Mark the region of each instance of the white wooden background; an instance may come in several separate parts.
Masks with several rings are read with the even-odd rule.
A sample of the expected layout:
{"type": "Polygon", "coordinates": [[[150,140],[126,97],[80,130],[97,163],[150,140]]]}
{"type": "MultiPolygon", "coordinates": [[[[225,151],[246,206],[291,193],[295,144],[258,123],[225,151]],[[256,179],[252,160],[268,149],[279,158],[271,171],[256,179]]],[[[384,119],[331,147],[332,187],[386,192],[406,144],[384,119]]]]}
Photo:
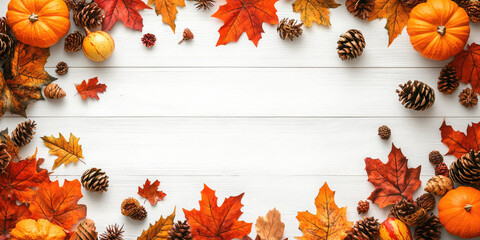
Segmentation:
{"type": "MultiPolygon", "coordinates": [[[[357,201],[366,199],[373,189],[364,171],[364,157],[375,157],[386,161],[393,141],[407,157],[412,168],[422,164],[422,186],[415,195],[422,194],[425,183],[435,173],[428,161],[428,153],[432,150],[448,151],[440,141],[439,128],[444,118],[457,129],[464,130],[471,121],[480,121],[479,108],[465,109],[458,102],[458,89],[451,97],[436,92],[436,102],[432,108],[423,112],[408,111],[399,103],[395,90],[399,84],[416,79],[423,81],[435,88],[438,74],[447,61],[439,62],[424,59],[411,48],[406,31],[387,48],[388,36],[384,28],[385,20],[366,23],[350,15],[343,4],[330,12],[332,27],[315,25],[305,29],[303,36],[293,42],[280,40],[275,26],[264,24],[265,32],[256,48],[244,34],[238,42],[215,48],[221,21],[211,17],[220,4],[210,11],[196,11],[193,2],[187,2],[187,7],[178,9],[176,34],[151,10],[140,11],[144,19],[143,33],[154,33],[158,40],[154,48],[148,49],[141,44],[142,33],[129,29],[118,23],[111,32],[116,42],[116,51],[108,61],[101,63],[90,62],[82,53],[70,54],[63,51],[63,40],[51,49],[47,70],[55,77],[54,66],[60,61],[68,62],[70,72],[56,81],[67,93],[67,97],[59,101],[42,101],[30,105],[27,112],[29,118],[38,122],[37,133],[31,144],[21,151],[22,156],[31,155],[37,146],[39,156],[47,159],[45,165],[50,169],[55,158],[42,143],[40,136],[74,133],[80,140],[86,162],[55,169],[53,179],[78,179],[86,169],[93,167],[104,168],[110,177],[110,190],[100,195],[83,190],[84,198],[80,201],[88,206],[88,217],[95,220],[99,233],[112,223],[125,224],[126,239],[134,239],[161,215],[169,215],[177,205],[177,219],[184,219],[182,209],[198,208],[203,182],[216,191],[221,203],[225,197],[245,192],[242,220],[253,222],[274,207],[280,210],[286,226],[285,237],[301,236],[296,218],[298,210],[315,212],[314,199],[325,180],[335,192],[338,206],[348,206],[348,219],[354,221],[361,218],[356,212],[357,201]],[[147,179],[161,181],[160,189],[167,193],[167,197],[153,208],[147,201],[148,218],[142,222],[136,222],[121,215],[120,204],[125,197],[138,197],[137,188],[147,179]],[[367,46],[363,55],[354,61],[340,61],[335,50],[339,35],[352,28],[360,29],[365,35],[367,46]],[[109,86],[99,101],[82,101],[73,84],[96,76],[109,86]],[[390,141],[379,140],[377,127],[384,124],[390,126],[393,132],[390,141]],[[194,32],[195,40],[178,45],[182,31],[186,26],[194,32]]],[[[282,0],[276,4],[279,17],[299,18],[299,14],[292,12],[291,2],[282,0]]],[[[15,129],[16,124],[26,119],[8,114],[0,119],[1,128],[15,129]]],[[[370,214],[384,220],[388,213],[371,204],[370,214]]],[[[473,25],[470,42],[480,39],[480,27],[473,25]]],[[[8,0],[1,0],[0,15],[5,15],[8,0]]],[[[456,239],[444,232],[443,239],[456,239]]],[[[453,162],[453,157],[446,157],[447,163],[453,162]]]]}

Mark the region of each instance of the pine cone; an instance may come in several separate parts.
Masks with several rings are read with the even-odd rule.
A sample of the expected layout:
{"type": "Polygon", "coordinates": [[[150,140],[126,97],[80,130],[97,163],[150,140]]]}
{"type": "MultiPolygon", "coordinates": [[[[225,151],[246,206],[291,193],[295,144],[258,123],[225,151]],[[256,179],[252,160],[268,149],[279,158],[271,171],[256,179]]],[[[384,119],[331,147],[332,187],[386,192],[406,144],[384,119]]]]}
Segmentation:
{"type": "Polygon", "coordinates": [[[468,108],[477,105],[478,101],[477,93],[472,89],[468,88],[465,88],[459,95],[459,101],[464,107],[468,108]]]}
{"type": "Polygon", "coordinates": [[[154,45],[156,41],[156,36],[154,34],[148,33],[146,34],[144,34],[142,38],[141,39],[141,40],[143,44],[144,45],[149,48],[153,46],[154,46],[154,45]]]}
{"type": "Polygon", "coordinates": [[[7,150],[7,146],[4,144],[0,144],[0,174],[4,173],[5,170],[9,164],[11,159],[11,157],[7,150]]]}
{"type": "Polygon", "coordinates": [[[476,0],[477,1],[473,1],[469,2],[468,7],[467,5],[466,11],[471,21],[475,23],[480,22],[480,1],[476,0]]]}
{"type": "Polygon", "coordinates": [[[215,0],[194,0],[196,1],[195,5],[197,10],[209,10],[214,6],[215,0]]]}
{"type": "Polygon", "coordinates": [[[44,96],[50,99],[57,99],[65,97],[66,95],[62,88],[60,88],[57,84],[51,83],[44,89],[44,96]]]}
{"type": "Polygon", "coordinates": [[[453,189],[453,183],[451,179],[442,175],[432,177],[430,180],[429,179],[424,190],[427,192],[441,196],[445,195],[448,191],[453,189]]]}
{"type": "Polygon", "coordinates": [[[33,136],[35,133],[36,125],[35,121],[27,120],[17,125],[16,129],[12,132],[12,140],[15,144],[16,146],[21,147],[22,147],[28,144],[32,140],[33,136]]]}
{"type": "Polygon", "coordinates": [[[98,234],[96,231],[96,229],[94,221],[90,219],[85,219],[76,229],[73,234],[70,240],[97,240],[97,236],[98,234]]]}
{"type": "Polygon", "coordinates": [[[449,173],[449,170],[447,166],[443,161],[442,163],[438,164],[435,168],[435,175],[442,175],[446,177],[448,177],[449,173]]]}
{"type": "Polygon", "coordinates": [[[378,135],[379,135],[381,139],[387,140],[389,139],[391,135],[391,131],[389,127],[385,125],[383,125],[378,128],[378,135]]]}
{"type": "Polygon", "coordinates": [[[81,32],[77,31],[75,31],[67,36],[65,39],[64,44],[64,50],[67,52],[76,52],[82,49],[83,39],[84,41],[84,36],[81,32]]]}
{"type": "Polygon", "coordinates": [[[443,162],[443,157],[440,153],[439,151],[433,151],[429,153],[429,160],[431,164],[435,165],[439,164],[443,162]]]}
{"type": "Polygon", "coordinates": [[[125,216],[131,217],[132,219],[140,221],[145,219],[147,215],[147,213],[144,207],[140,205],[140,204],[136,199],[132,198],[127,198],[122,202],[121,209],[122,214],[125,216]]]}
{"type": "Polygon", "coordinates": [[[193,240],[191,233],[191,228],[186,219],[184,222],[179,221],[173,225],[171,229],[168,232],[167,240],[193,240]]]}
{"type": "Polygon", "coordinates": [[[413,82],[409,80],[406,84],[400,85],[401,90],[396,90],[399,97],[399,101],[407,108],[415,110],[420,111],[427,109],[432,106],[435,100],[435,96],[434,91],[431,87],[420,81],[416,80],[413,82]]]}
{"type": "Polygon", "coordinates": [[[362,33],[358,30],[354,29],[350,29],[350,30],[340,36],[340,38],[337,43],[338,44],[337,48],[337,52],[339,56],[342,60],[348,60],[353,59],[361,55],[366,45],[365,40],[362,33]]]}
{"type": "Polygon", "coordinates": [[[442,225],[439,220],[436,216],[432,214],[423,226],[417,226],[415,229],[415,233],[414,235],[416,240],[439,240],[441,236],[441,233],[442,225]]]}
{"type": "Polygon", "coordinates": [[[347,10],[355,16],[363,20],[367,20],[369,18],[369,14],[373,9],[375,5],[375,1],[373,0],[347,0],[345,4],[347,8],[347,10]]]}
{"type": "Polygon", "coordinates": [[[467,8],[470,2],[470,0],[454,0],[454,2],[455,2],[462,8],[467,8]]]}
{"type": "Polygon", "coordinates": [[[291,40],[292,42],[295,37],[299,37],[302,35],[303,29],[302,30],[303,23],[301,23],[297,24],[297,20],[293,19],[283,18],[280,22],[277,28],[277,32],[278,32],[281,39],[284,40],[287,38],[291,40]]]}
{"type": "Polygon", "coordinates": [[[102,169],[92,168],[83,173],[81,180],[82,186],[87,190],[93,192],[101,193],[105,191],[108,191],[109,182],[108,177],[105,172],[102,169]]]}
{"type": "Polygon", "coordinates": [[[84,0],[84,3],[77,3],[77,5],[74,11],[73,18],[75,24],[80,27],[83,28],[85,27],[89,29],[94,29],[100,26],[103,19],[102,9],[96,3],[92,1],[93,2],[86,3],[84,0]]]}
{"type": "Polygon", "coordinates": [[[8,25],[5,17],[1,17],[0,20],[0,33],[8,34],[9,30],[10,29],[8,25]]]}
{"type": "Polygon", "coordinates": [[[460,82],[457,76],[455,69],[455,67],[451,67],[447,65],[441,70],[439,77],[438,76],[439,81],[437,83],[437,87],[439,91],[445,94],[450,94],[454,92],[458,87],[460,82]]]}
{"type": "Polygon", "coordinates": [[[422,225],[427,219],[428,221],[428,214],[426,210],[417,206],[415,203],[411,202],[406,199],[403,199],[397,203],[392,207],[391,211],[391,215],[400,220],[406,224],[410,226],[417,226],[422,225]]]}
{"type": "Polygon", "coordinates": [[[421,3],[426,2],[426,0],[401,0],[402,5],[408,8],[412,8],[421,3]]]}
{"type": "Polygon", "coordinates": [[[460,184],[472,185],[480,183],[480,151],[476,152],[472,151],[466,154],[465,154],[450,165],[449,176],[452,180],[460,184]]]}
{"type": "Polygon", "coordinates": [[[428,211],[430,211],[434,209],[436,205],[436,200],[433,194],[429,193],[425,193],[416,199],[416,204],[420,207],[428,211]]]}
{"type": "Polygon", "coordinates": [[[100,239],[101,240],[121,240],[125,239],[123,237],[124,230],[123,232],[123,224],[122,227],[121,227],[116,224],[114,225],[109,225],[104,233],[101,234],[100,239]]]}
{"type": "Polygon", "coordinates": [[[55,71],[58,75],[62,76],[68,73],[68,64],[62,61],[60,62],[56,65],[56,69],[55,71]]]}
{"type": "Polygon", "coordinates": [[[14,49],[14,44],[15,42],[13,38],[6,34],[2,33],[0,33],[0,61],[2,61],[8,58],[13,55],[14,49]]]}
{"type": "Polygon", "coordinates": [[[368,212],[369,208],[369,202],[367,201],[362,201],[362,200],[358,202],[357,210],[358,214],[364,214],[368,212]]]}
{"type": "Polygon", "coordinates": [[[73,1],[75,0],[64,0],[65,4],[66,4],[68,9],[70,10],[74,10],[76,5],[77,4],[73,1]]]}
{"type": "Polygon", "coordinates": [[[376,220],[374,217],[367,217],[365,216],[362,220],[356,221],[351,230],[347,231],[347,236],[343,239],[346,240],[373,240],[377,239],[379,231],[380,225],[377,218],[376,220]]]}
{"type": "Polygon", "coordinates": [[[183,34],[183,38],[178,44],[182,43],[183,41],[187,41],[195,38],[194,37],[194,36],[190,29],[186,28],[185,27],[183,34]]]}

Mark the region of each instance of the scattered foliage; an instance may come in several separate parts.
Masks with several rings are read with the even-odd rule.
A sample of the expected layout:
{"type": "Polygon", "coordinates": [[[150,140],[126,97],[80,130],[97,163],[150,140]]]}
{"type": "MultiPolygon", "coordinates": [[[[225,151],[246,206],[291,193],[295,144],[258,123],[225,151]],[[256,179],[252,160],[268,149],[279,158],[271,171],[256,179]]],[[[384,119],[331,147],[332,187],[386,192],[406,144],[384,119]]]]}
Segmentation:
{"type": "Polygon", "coordinates": [[[473,43],[467,46],[467,50],[463,50],[458,54],[454,58],[448,65],[454,67],[458,77],[462,82],[471,84],[473,89],[477,92],[480,92],[480,45],[476,44],[477,43],[473,43]]]}
{"type": "Polygon", "coordinates": [[[76,163],[79,159],[83,158],[81,145],[78,144],[79,138],[75,137],[71,132],[70,137],[68,143],[63,135],[59,132],[59,138],[55,138],[53,135],[49,137],[47,136],[41,137],[46,147],[50,149],[49,153],[58,156],[53,165],[52,170],[58,167],[63,164],[76,163]]]}
{"type": "Polygon", "coordinates": [[[336,8],[341,5],[337,3],[336,4],[335,0],[296,0],[292,5],[293,11],[301,13],[301,19],[305,26],[310,27],[313,21],[317,22],[319,24],[329,26],[331,25],[330,21],[329,12],[328,8],[336,8]]]}
{"type": "Polygon", "coordinates": [[[154,223],[156,224],[150,224],[149,228],[147,230],[143,230],[141,234],[137,239],[138,240],[155,240],[166,239],[168,235],[168,231],[172,228],[176,210],[174,209],[173,213],[164,219],[162,215],[159,220],[154,223]]]}
{"type": "Polygon", "coordinates": [[[461,157],[472,150],[476,151],[480,151],[480,140],[478,137],[480,133],[480,123],[473,123],[467,127],[466,134],[462,132],[453,130],[452,125],[447,125],[445,120],[440,128],[442,140],[441,140],[449,149],[446,155],[454,155],[457,159],[461,157]]]}
{"type": "Polygon", "coordinates": [[[401,0],[375,0],[375,4],[373,9],[369,16],[369,21],[376,19],[386,18],[387,20],[385,27],[388,31],[389,38],[389,42],[388,46],[390,46],[393,41],[403,30],[407,24],[409,17],[410,12],[412,9],[403,5],[401,0]]]}
{"type": "Polygon", "coordinates": [[[143,197],[147,199],[152,205],[156,205],[158,201],[163,200],[163,198],[167,195],[162,191],[158,191],[158,186],[159,188],[160,183],[158,180],[154,181],[152,185],[150,181],[148,178],[143,186],[143,188],[138,186],[138,194],[143,197]]]}
{"type": "Polygon", "coordinates": [[[117,21],[123,21],[124,25],[134,30],[142,31],[143,27],[143,19],[137,10],[148,9],[152,9],[141,0],[94,0],[100,7],[104,9],[105,15],[102,26],[102,31],[107,31],[111,30],[117,21]]]}
{"type": "Polygon", "coordinates": [[[178,6],[181,7],[185,7],[185,3],[184,0],[148,0],[148,4],[151,5],[151,4],[155,4],[155,11],[157,15],[162,15],[162,21],[170,26],[174,33],[175,33],[176,24],[175,26],[176,15],[178,12],[176,7],[178,6]]]}
{"type": "Polygon", "coordinates": [[[265,217],[259,217],[255,225],[256,230],[257,234],[261,240],[281,240],[283,237],[285,225],[281,220],[281,214],[278,210],[274,208],[274,209],[270,210],[265,217]]]}
{"type": "Polygon", "coordinates": [[[5,198],[5,196],[0,196],[0,237],[1,235],[5,236],[8,235],[10,231],[14,228],[17,222],[23,219],[30,218],[30,213],[27,206],[24,204],[20,205],[16,204],[15,200],[5,198]]]}
{"type": "Polygon", "coordinates": [[[88,80],[88,84],[84,79],[81,84],[76,85],[77,92],[79,93],[83,100],[87,100],[88,97],[93,98],[99,100],[98,93],[102,93],[106,91],[106,87],[108,87],[104,84],[99,84],[98,81],[98,77],[96,77],[88,80]]]}

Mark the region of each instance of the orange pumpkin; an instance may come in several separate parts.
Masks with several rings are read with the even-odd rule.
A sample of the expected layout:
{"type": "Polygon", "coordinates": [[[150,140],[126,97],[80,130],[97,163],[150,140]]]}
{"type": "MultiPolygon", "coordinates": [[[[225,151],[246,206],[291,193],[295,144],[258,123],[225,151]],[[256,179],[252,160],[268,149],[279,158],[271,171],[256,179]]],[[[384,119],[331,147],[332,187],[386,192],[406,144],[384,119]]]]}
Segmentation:
{"type": "Polygon", "coordinates": [[[439,202],[438,208],[439,212],[439,220],[445,228],[450,234],[464,238],[474,238],[480,236],[480,191],[470,187],[461,186],[453,190],[450,190],[439,202]]]}
{"type": "Polygon", "coordinates": [[[448,0],[428,0],[427,2],[419,4],[412,9],[407,25],[407,31],[410,36],[410,40],[413,48],[419,52],[423,57],[435,60],[444,60],[459,53],[464,47],[467,42],[470,33],[469,18],[465,10],[457,5],[454,1],[448,0]]]}
{"type": "Polygon", "coordinates": [[[36,221],[32,219],[26,219],[18,222],[15,227],[11,232],[11,236],[12,236],[11,240],[63,240],[67,237],[64,231],[60,226],[50,223],[48,220],[42,219],[36,221]]]}
{"type": "Polygon", "coordinates": [[[401,221],[395,218],[387,218],[381,225],[379,231],[379,236],[380,240],[412,240],[411,233],[408,227],[401,221]]]}
{"type": "Polygon", "coordinates": [[[62,0],[11,0],[8,6],[8,10],[6,14],[7,22],[16,38],[25,44],[43,48],[49,47],[57,43],[68,31],[70,27],[70,23],[69,18],[70,14],[66,3],[62,0]]]}

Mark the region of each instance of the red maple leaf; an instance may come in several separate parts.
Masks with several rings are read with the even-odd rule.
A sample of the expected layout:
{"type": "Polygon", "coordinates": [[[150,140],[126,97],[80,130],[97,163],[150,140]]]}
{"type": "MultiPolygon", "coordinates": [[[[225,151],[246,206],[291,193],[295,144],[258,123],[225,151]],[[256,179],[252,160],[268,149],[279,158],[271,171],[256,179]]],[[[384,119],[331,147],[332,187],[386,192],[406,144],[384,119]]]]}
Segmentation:
{"type": "Polygon", "coordinates": [[[10,232],[15,226],[18,221],[25,219],[30,217],[30,213],[27,206],[24,204],[20,205],[16,204],[15,200],[5,198],[4,196],[0,196],[0,235],[7,236],[10,232]]]}
{"type": "Polygon", "coordinates": [[[472,45],[468,45],[467,50],[463,50],[454,57],[454,59],[447,65],[455,67],[456,72],[461,81],[465,83],[471,83],[472,87],[476,92],[480,92],[480,46],[475,43],[470,44],[472,45]]]}
{"type": "Polygon", "coordinates": [[[274,5],[279,0],[227,0],[225,5],[220,6],[217,12],[211,16],[215,17],[224,21],[224,25],[219,30],[220,36],[217,45],[224,45],[232,41],[237,42],[241,35],[246,32],[249,39],[257,46],[258,42],[261,38],[261,33],[264,33],[262,26],[263,22],[274,24],[278,24],[278,19],[274,5]]]}
{"type": "Polygon", "coordinates": [[[473,123],[467,127],[466,134],[462,132],[453,130],[452,126],[446,124],[445,120],[440,128],[442,140],[441,140],[449,149],[446,155],[453,155],[457,158],[459,158],[472,150],[476,151],[480,151],[480,123],[473,123]]]}
{"type": "Polygon", "coordinates": [[[157,179],[152,185],[148,178],[143,186],[143,188],[139,187],[138,188],[138,194],[143,197],[147,199],[152,205],[156,205],[158,201],[163,200],[163,198],[167,195],[163,192],[158,190],[160,183],[157,179]]]}
{"type": "Polygon", "coordinates": [[[143,19],[137,10],[148,9],[152,9],[141,0],[94,0],[102,8],[103,8],[105,13],[102,28],[103,31],[107,31],[111,30],[117,21],[123,21],[124,25],[130,28],[135,30],[142,31],[143,27],[143,19]]]}
{"type": "Polygon", "coordinates": [[[381,160],[368,158],[365,159],[366,169],[368,176],[368,180],[375,186],[375,190],[371,194],[368,199],[377,204],[382,208],[386,206],[394,204],[404,198],[413,201],[412,196],[413,192],[422,184],[419,178],[421,170],[421,166],[414,168],[408,168],[408,159],[402,154],[401,150],[397,148],[392,144],[392,149],[388,157],[388,161],[385,165],[381,160]]]}
{"type": "Polygon", "coordinates": [[[242,214],[241,209],[243,206],[241,202],[244,193],[234,197],[227,198],[219,208],[217,204],[217,198],[214,191],[204,184],[204,188],[201,193],[203,199],[199,202],[200,206],[200,210],[194,209],[190,211],[183,209],[186,218],[192,229],[192,235],[195,240],[230,240],[236,238],[242,238],[250,233],[251,229],[252,223],[247,223],[243,221],[238,221],[238,219],[242,214]]]}
{"type": "Polygon", "coordinates": [[[108,87],[104,84],[98,84],[98,77],[96,77],[88,80],[88,84],[84,79],[81,84],[76,85],[77,92],[81,95],[82,99],[85,100],[89,97],[92,98],[99,100],[98,93],[102,93],[106,91],[106,87],[108,87]]]}

